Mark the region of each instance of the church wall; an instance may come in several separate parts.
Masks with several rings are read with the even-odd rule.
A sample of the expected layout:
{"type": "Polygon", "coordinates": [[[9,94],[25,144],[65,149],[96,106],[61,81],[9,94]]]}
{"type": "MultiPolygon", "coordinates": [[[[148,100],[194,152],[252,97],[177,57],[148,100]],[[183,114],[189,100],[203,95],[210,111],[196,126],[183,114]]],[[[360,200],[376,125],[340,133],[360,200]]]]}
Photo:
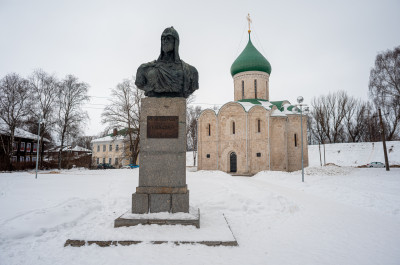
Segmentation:
{"type": "Polygon", "coordinates": [[[217,118],[215,112],[212,110],[206,110],[200,115],[198,122],[198,170],[217,170],[217,166],[218,162],[217,157],[217,145],[218,141],[217,134],[217,118]],[[209,155],[209,157],[206,156],[209,155]]]}
{"type": "Polygon", "coordinates": [[[226,172],[230,172],[230,153],[235,152],[237,156],[237,173],[247,173],[246,146],[246,120],[247,114],[241,105],[237,103],[232,103],[227,104],[222,107],[218,115],[219,131],[219,169],[226,172]],[[235,133],[233,133],[233,121],[235,124],[235,133]]]}
{"type": "Polygon", "coordinates": [[[277,116],[273,116],[270,120],[270,137],[271,151],[270,149],[271,155],[271,170],[282,171],[288,171],[287,148],[287,117],[277,116]]]}
{"type": "Polygon", "coordinates": [[[249,72],[244,72],[236,74],[233,78],[234,80],[234,99],[235,101],[243,99],[252,99],[256,98],[262,99],[269,100],[269,74],[264,72],[258,71],[247,71],[249,72]],[[254,80],[257,80],[257,97],[255,95],[255,85],[254,80]],[[244,96],[243,98],[242,85],[242,81],[244,81],[244,96]]]}
{"type": "MultiPolygon", "coordinates": [[[[287,125],[288,131],[287,138],[288,148],[288,171],[294,171],[302,169],[301,168],[301,120],[300,115],[288,115],[288,127],[287,125]],[[294,138],[296,133],[296,139],[294,138]]],[[[308,154],[307,131],[307,116],[303,116],[303,157],[304,167],[308,167],[308,154]]]]}
{"type": "Polygon", "coordinates": [[[268,130],[268,123],[269,115],[266,109],[259,106],[257,106],[252,108],[249,112],[248,117],[248,135],[249,149],[248,149],[250,173],[254,174],[260,171],[265,170],[269,170],[269,156],[268,139],[269,135],[268,130]],[[258,119],[260,124],[260,128],[258,128],[258,119]]]}

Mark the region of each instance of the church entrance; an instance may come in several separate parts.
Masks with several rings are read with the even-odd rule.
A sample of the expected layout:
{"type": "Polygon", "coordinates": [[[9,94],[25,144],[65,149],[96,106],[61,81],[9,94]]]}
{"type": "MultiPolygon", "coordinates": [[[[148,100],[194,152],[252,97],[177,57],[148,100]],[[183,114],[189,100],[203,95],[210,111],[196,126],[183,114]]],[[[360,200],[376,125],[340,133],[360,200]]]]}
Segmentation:
{"type": "Polygon", "coordinates": [[[235,152],[232,152],[230,155],[230,172],[237,172],[237,156],[235,152]]]}

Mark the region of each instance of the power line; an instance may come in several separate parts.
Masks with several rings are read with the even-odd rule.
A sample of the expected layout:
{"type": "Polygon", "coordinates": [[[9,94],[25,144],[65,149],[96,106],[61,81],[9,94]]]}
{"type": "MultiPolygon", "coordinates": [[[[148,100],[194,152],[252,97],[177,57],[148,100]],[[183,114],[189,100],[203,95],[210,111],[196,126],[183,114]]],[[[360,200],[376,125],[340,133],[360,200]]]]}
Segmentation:
{"type": "Polygon", "coordinates": [[[241,39],[238,46],[236,54],[237,57],[238,55],[240,46],[242,42],[244,33],[245,32],[246,24],[247,23],[244,23],[244,27],[242,31],[242,34],[241,39]]]}
{"type": "Polygon", "coordinates": [[[109,97],[105,97],[95,96],[90,96],[88,97],[99,98],[104,98],[109,99],[109,97]]]}

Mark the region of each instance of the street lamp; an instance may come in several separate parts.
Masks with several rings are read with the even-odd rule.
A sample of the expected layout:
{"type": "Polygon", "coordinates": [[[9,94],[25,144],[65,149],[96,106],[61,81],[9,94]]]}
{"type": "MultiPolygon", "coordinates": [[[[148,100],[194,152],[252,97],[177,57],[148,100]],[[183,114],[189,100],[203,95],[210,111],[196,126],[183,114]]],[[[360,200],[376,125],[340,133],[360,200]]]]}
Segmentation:
{"type": "Polygon", "coordinates": [[[38,163],[39,158],[40,142],[40,127],[42,120],[42,115],[40,115],[38,123],[38,131],[37,146],[37,150],[36,167],[36,172],[35,179],[37,179],[38,163]]]}
{"type": "Polygon", "coordinates": [[[295,105],[298,106],[299,106],[301,117],[301,156],[302,174],[302,182],[304,182],[304,162],[303,145],[303,132],[302,117],[303,109],[301,108],[306,107],[305,110],[306,111],[308,111],[308,108],[306,104],[303,104],[304,98],[301,96],[300,95],[297,99],[298,104],[295,105]]]}

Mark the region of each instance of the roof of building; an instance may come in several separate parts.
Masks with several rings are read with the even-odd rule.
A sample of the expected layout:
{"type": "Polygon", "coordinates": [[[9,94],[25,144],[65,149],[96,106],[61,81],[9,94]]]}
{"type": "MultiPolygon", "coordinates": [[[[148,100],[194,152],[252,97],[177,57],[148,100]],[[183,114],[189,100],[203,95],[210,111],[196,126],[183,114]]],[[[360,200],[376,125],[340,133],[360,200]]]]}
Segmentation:
{"type": "MultiPolygon", "coordinates": [[[[124,128],[118,131],[117,130],[117,134],[115,137],[113,133],[109,134],[104,137],[98,138],[91,141],[91,143],[106,142],[110,142],[118,140],[124,140],[127,135],[128,131],[128,128],[124,128]]],[[[138,133],[138,129],[133,128],[131,129],[134,134],[137,133],[138,133]]]]}
{"type": "Polygon", "coordinates": [[[121,135],[113,136],[115,137],[111,136],[107,135],[107,136],[95,139],[91,141],[91,143],[106,142],[111,142],[117,140],[124,140],[125,138],[125,136],[121,135]]]}
{"type": "MultiPolygon", "coordinates": [[[[20,128],[16,128],[14,132],[14,137],[26,139],[37,140],[37,135],[24,130],[20,128]]],[[[5,123],[0,123],[0,134],[7,135],[9,135],[10,131],[5,123]]],[[[46,138],[44,138],[42,139],[46,142],[50,142],[51,141],[46,138]]]]}
{"type": "MultiPolygon", "coordinates": [[[[63,146],[63,151],[81,152],[90,152],[92,151],[83,147],[77,146],[76,146],[72,148],[73,147],[69,145],[67,146],[63,146]]],[[[57,146],[57,147],[50,149],[44,152],[59,152],[60,148],[60,146],[57,146]]]]}
{"type": "Polygon", "coordinates": [[[271,110],[274,106],[277,108],[272,111],[271,116],[283,116],[296,114],[300,114],[300,112],[298,108],[290,104],[290,102],[286,100],[280,101],[270,101],[272,102],[262,99],[243,99],[237,101],[229,102],[225,104],[220,108],[217,110],[212,110],[217,114],[219,114],[219,112],[226,104],[231,103],[237,103],[241,105],[246,112],[250,111],[250,109],[256,106],[260,106],[266,109],[267,110],[271,110]]]}
{"type": "MultiPolygon", "coordinates": [[[[117,135],[123,135],[123,136],[127,135],[128,132],[128,128],[124,128],[122,129],[117,131],[117,135]]],[[[138,130],[134,128],[130,129],[133,131],[131,132],[135,132],[134,133],[138,131],[138,130]]],[[[111,134],[108,134],[108,136],[114,136],[112,132],[111,134]]]]}
{"type": "Polygon", "coordinates": [[[233,63],[230,70],[232,77],[238,73],[249,71],[258,71],[265,72],[269,74],[271,73],[271,66],[267,59],[255,48],[251,41],[250,34],[249,32],[249,39],[248,43],[245,48],[242,52],[233,63]]]}

